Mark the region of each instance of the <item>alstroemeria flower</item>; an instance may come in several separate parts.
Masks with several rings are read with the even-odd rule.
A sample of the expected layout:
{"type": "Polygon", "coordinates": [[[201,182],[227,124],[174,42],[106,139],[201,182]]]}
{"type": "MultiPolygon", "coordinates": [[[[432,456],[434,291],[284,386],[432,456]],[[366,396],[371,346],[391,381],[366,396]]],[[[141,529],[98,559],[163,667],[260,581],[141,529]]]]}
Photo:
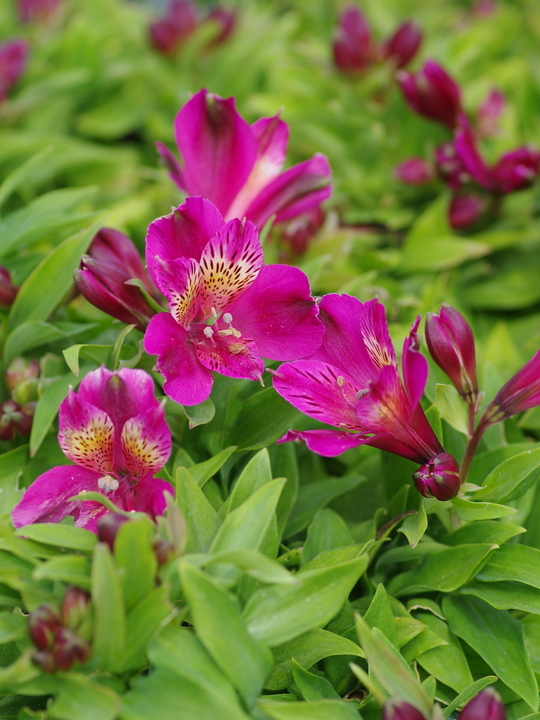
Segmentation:
{"type": "Polygon", "coordinates": [[[0,101],[5,100],[10,90],[18,81],[25,69],[27,61],[29,49],[29,45],[27,41],[22,39],[15,39],[6,42],[0,45],[0,101]]]}
{"type": "Polygon", "coordinates": [[[404,344],[402,362],[403,383],[400,378],[395,352],[389,335],[384,306],[375,299],[364,303],[350,296],[333,294],[323,297],[320,304],[320,316],[326,330],[321,347],[308,359],[284,364],[274,374],[274,388],[296,408],[313,418],[338,428],[288,432],[280,442],[302,439],[312,451],[325,456],[335,456],[351,448],[366,444],[385,450],[417,462],[423,466],[413,479],[421,494],[447,499],[454,496],[459,488],[458,466],[454,459],[447,455],[429,424],[420,403],[428,375],[427,361],[418,351],[417,330],[420,318],[416,320],[404,344]],[[434,468],[444,461],[444,473],[439,475],[434,468]],[[423,476],[429,471],[429,478],[423,476]]]}
{"type": "Polygon", "coordinates": [[[204,401],[211,393],[214,371],[232,378],[260,379],[264,368],[262,357],[275,360],[292,360],[312,354],[321,343],[323,332],[315,303],[311,297],[307,277],[297,268],[281,265],[263,266],[263,253],[257,231],[253,223],[236,219],[225,222],[219,210],[207,199],[189,198],[176,210],[150,224],[147,236],[146,260],[151,278],[167,299],[170,312],[154,315],[146,331],[144,345],[147,352],[158,355],[157,367],[166,379],[164,390],[174,400],[184,405],[193,405],[204,401]]]}
{"type": "Polygon", "coordinates": [[[65,455],[75,464],[55,467],[38,477],[25,492],[20,502],[12,511],[12,519],[15,527],[41,522],[57,522],[70,514],[74,517],[76,525],[95,532],[98,518],[109,511],[102,504],[92,501],[70,500],[74,496],[89,490],[99,492],[109,497],[121,510],[145,512],[153,518],[164,513],[166,503],[165,492],[175,494],[170,483],[152,476],[165,465],[171,450],[171,435],[164,416],[164,409],[154,396],[154,382],[148,374],[139,369],[123,369],[113,372],[102,367],[89,373],[82,381],[77,392],[71,390],[60,406],[59,419],[59,443],[65,455]]]}
{"type": "Polygon", "coordinates": [[[245,217],[261,229],[269,218],[276,214],[276,222],[289,220],[319,205],[331,195],[331,171],[326,157],[320,154],[283,172],[289,130],[287,124],[277,116],[260,119],[250,126],[236,111],[234,98],[224,99],[203,89],[194,95],[181,109],[175,119],[175,139],[183,161],[183,167],[161,142],[156,145],[168,168],[173,181],[190,196],[202,196],[212,201],[226,220],[245,217]]]}

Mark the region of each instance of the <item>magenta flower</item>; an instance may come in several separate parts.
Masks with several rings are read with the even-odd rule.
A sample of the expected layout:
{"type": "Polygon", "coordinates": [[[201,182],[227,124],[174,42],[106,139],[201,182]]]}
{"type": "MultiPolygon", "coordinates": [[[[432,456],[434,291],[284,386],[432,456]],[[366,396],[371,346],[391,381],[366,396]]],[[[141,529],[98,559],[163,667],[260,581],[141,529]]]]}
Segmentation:
{"type": "Polygon", "coordinates": [[[186,38],[193,33],[196,28],[198,20],[196,8],[190,0],[170,0],[167,6],[165,16],[161,19],[157,20],[150,25],[149,30],[150,39],[153,46],[157,51],[164,55],[171,57],[175,55],[186,38]]]}
{"type": "Polygon", "coordinates": [[[12,512],[12,520],[15,527],[42,522],[57,522],[69,515],[74,516],[76,525],[95,532],[98,518],[109,511],[102,504],[92,501],[70,500],[74,495],[89,491],[99,492],[109,497],[121,510],[145,512],[153,518],[163,513],[166,505],[165,492],[175,494],[170,483],[153,477],[165,464],[171,452],[171,435],[165,420],[163,407],[154,396],[154,384],[152,378],[142,370],[122,369],[114,373],[102,367],[86,375],[75,393],[72,389],[60,406],[58,439],[64,454],[75,464],[55,467],[38,477],[24,493],[22,499],[12,512]]]}
{"type": "Polygon", "coordinates": [[[416,54],[422,42],[422,33],[418,26],[412,21],[407,21],[398,27],[398,29],[382,44],[382,58],[391,58],[397,68],[403,68],[411,61],[416,54]]]}
{"type": "Polygon", "coordinates": [[[426,720],[425,716],[415,707],[404,701],[399,698],[392,698],[385,701],[382,710],[382,716],[383,720],[426,720]]]}
{"type": "Polygon", "coordinates": [[[413,73],[402,71],[398,74],[398,81],[405,98],[412,109],[421,116],[444,124],[452,128],[456,127],[461,109],[461,95],[459,86],[447,72],[436,62],[428,59],[420,71],[413,73]]]}
{"type": "Polygon", "coordinates": [[[423,185],[431,182],[434,178],[433,171],[429,163],[421,158],[413,157],[403,162],[394,169],[394,173],[397,178],[406,183],[412,185],[423,185]]]}
{"type": "Polygon", "coordinates": [[[540,349],[499,391],[494,399],[486,409],[481,422],[493,423],[499,422],[516,414],[540,405],[540,349]]]}
{"type": "Polygon", "coordinates": [[[506,106],[506,97],[497,89],[492,89],[485,98],[478,110],[477,115],[477,124],[478,132],[481,137],[488,137],[498,134],[499,130],[499,123],[500,117],[504,111],[506,106]]]}
{"type": "Polygon", "coordinates": [[[169,310],[153,317],[146,331],[144,345],[148,353],[158,355],[157,367],[166,379],[164,390],[174,400],[184,405],[193,405],[204,401],[211,393],[214,371],[229,377],[259,380],[264,369],[263,357],[275,360],[292,360],[312,354],[321,343],[323,328],[318,318],[318,310],[311,297],[307,278],[298,268],[281,265],[263,266],[263,253],[256,228],[251,222],[236,219],[225,222],[219,210],[207,199],[189,198],[176,210],[150,224],[147,237],[147,264],[152,279],[167,299],[169,310]]]}
{"type": "Polygon", "coordinates": [[[375,48],[372,46],[371,31],[369,24],[360,9],[353,5],[348,5],[341,14],[339,24],[335,31],[332,47],[334,61],[337,67],[344,72],[361,72],[368,68],[373,61],[375,48]]]}
{"type": "Polygon", "coordinates": [[[206,19],[211,21],[216,25],[217,33],[210,41],[208,45],[209,47],[213,47],[223,43],[228,39],[234,30],[236,23],[236,12],[231,8],[219,5],[212,7],[206,19]]]}
{"type": "Polygon", "coordinates": [[[327,159],[319,154],[281,173],[285,157],[289,130],[287,124],[277,116],[260,119],[250,126],[236,111],[234,98],[223,99],[203,89],[194,95],[181,109],[175,118],[175,139],[183,161],[183,167],[163,144],[157,142],[157,147],[167,166],[174,182],[190,196],[200,196],[211,200],[226,220],[246,217],[260,230],[271,216],[276,215],[276,222],[287,221],[319,205],[331,195],[331,172],[327,159]]]}
{"type": "Polygon", "coordinates": [[[505,720],[506,716],[506,712],[499,693],[494,688],[490,687],[483,690],[471,700],[467,703],[458,716],[458,720],[505,720]]]}
{"type": "Polygon", "coordinates": [[[5,100],[10,90],[18,81],[26,66],[29,49],[29,45],[25,40],[19,39],[15,39],[6,42],[0,45],[0,102],[5,100]]]}
{"type": "Polygon", "coordinates": [[[140,280],[148,295],[157,300],[159,295],[150,280],[137,249],[131,240],[121,232],[104,227],[94,238],[87,254],[82,256],[79,267],[74,273],[74,280],[81,294],[94,306],[127,324],[134,324],[143,332],[150,319],[156,312],[139,287],[128,284],[131,279],[140,280]]]}
{"type": "Polygon", "coordinates": [[[280,442],[302,439],[312,451],[325,456],[334,456],[365,443],[431,467],[422,467],[413,479],[421,494],[444,499],[452,498],[459,490],[458,466],[454,459],[446,454],[428,422],[420,404],[428,373],[427,360],[418,352],[417,329],[420,318],[416,320],[404,344],[402,361],[403,383],[400,378],[395,353],[389,335],[384,306],[374,299],[365,303],[346,295],[326,295],[320,302],[321,319],[325,327],[325,334],[320,348],[308,359],[284,364],[274,373],[274,388],[292,405],[310,417],[338,428],[288,432],[280,442]],[[444,473],[438,474],[433,467],[444,460],[444,473]]]}

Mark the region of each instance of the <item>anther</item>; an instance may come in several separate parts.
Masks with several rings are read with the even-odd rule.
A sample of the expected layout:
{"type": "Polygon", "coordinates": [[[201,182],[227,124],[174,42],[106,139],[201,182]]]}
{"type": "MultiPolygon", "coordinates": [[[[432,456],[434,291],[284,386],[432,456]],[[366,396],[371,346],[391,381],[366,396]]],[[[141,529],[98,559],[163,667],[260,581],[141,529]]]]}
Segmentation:
{"type": "Polygon", "coordinates": [[[208,338],[212,338],[214,331],[210,326],[206,326],[203,331],[203,334],[208,338]]]}
{"type": "Polygon", "coordinates": [[[110,475],[106,475],[98,479],[98,488],[106,493],[117,490],[119,486],[119,481],[115,478],[110,475]]]}

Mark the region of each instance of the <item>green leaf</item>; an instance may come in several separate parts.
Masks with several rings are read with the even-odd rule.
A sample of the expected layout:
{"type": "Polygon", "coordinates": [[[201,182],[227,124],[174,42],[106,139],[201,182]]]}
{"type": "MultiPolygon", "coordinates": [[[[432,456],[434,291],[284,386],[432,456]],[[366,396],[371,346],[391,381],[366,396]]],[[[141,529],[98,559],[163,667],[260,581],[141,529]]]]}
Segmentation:
{"type": "Polygon", "coordinates": [[[71,373],[59,378],[46,387],[38,401],[35,410],[30,438],[30,455],[33,457],[37,452],[49,430],[58,412],[59,407],[61,403],[67,396],[70,386],[76,386],[82,378],[78,379],[71,373]]]}
{"type": "Polygon", "coordinates": [[[364,616],[364,620],[370,628],[376,627],[397,647],[398,641],[394,616],[388,598],[386,591],[383,585],[379,584],[369,607],[364,616]]]}
{"type": "Polygon", "coordinates": [[[216,512],[203,493],[200,487],[186,468],[180,467],[176,473],[176,501],[182,513],[186,523],[188,534],[186,552],[206,552],[210,546],[220,526],[220,521],[216,512]]]}
{"type": "Polygon", "coordinates": [[[82,551],[91,553],[97,542],[96,535],[82,528],[55,523],[39,523],[25,526],[16,531],[18,536],[56,547],[82,551]]]}
{"type": "Polygon", "coordinates": [[[391,696],[398,696],[420,710],[426,717],[430,715],[431,707],[431,702],[424,689],[415,678],[407,664],[397,650],[388,642],[382,642],[383,635],[376,629],[372,631],[363,619],[357,614],[356,621],[356,629],[363,649],[368,659],[370,671],[391,696]]]}
{"type": "Polygon", "coordinates": [[[517,512],[515,508],[500,504],[485,502],[475,500],[471,501],[456,496],[452,501],[456,514],[462,521],[474,521],[495,519],[501,517],[506,517],[517,512]]]}
{"type": "Polygon", "coordinates": [[[441,417],[459,432],[463,433],[464,435],[468,435],[468,421],[466,405],[456,389],[453,385],[441,384],[436,384],[436,399],[441,417]]]}
{"type": "Polygon", "coordinates": [[[260,699],[258,705],[268,717],[278,720],[358,720],[358,713],[354,705],[346,701],[340,700],[321,700],[305,702],[277,702],[272,700],[260,699]]]}
{"type": "Polygon", "coordinates": [[[207,398],[205,401],[197,405],[191,406],[183,406],[184,411],[189,422],[189,428],[192,429],[200,425],[209,423],[215,417],[215,407],[211,398],[207,398]]]}
{"type": "Polygon", "coordinates": [[[486,479],[482,488],[475,493],[475,500],[488,500],[497,502],[514,499],[520,496],[534,484],[540,475],[540,448],[534,448],[509,458],[505,460],[492,471],[486,479]]]}
{"type": "Polygon", "coordinates": [[[232,446],[223,450],[208,460],[191,466],[189,467],[189,471],[193,478],[201,488],[205,485],[207,481],[215,475],[234,452],[236,450],[236,446],[232,446]]]}
{"type": "Polygon", "coordinates": [[[233,488],[229,498],[228,507],[229,512],[235,509],[266,484],[272,481],[272,472],[268,450],[264,448],[252,457],[241,472],[233,488]]]}
{"type": "Polygon", "coordinates": [[[347,546],[354,544],[354,539],[345,521],[335,512],[329,509],[322,509],[315,516],[308,528],[307,537],[302,552],[302,562],[305,564],[326,550],[347,546]]]}
{"type": "Polygon", "coordinates": [[[139,670],[145,662],[148,646],[153,635],[157,633],[164,620],[170,615],[173,608],[168,600],[169,588],[164,585],[153,589],[138,602],[127,615],[126,624],[126,643],[121,662],[116,668],[116,672],[124,672],[128,670],[139,670]]]}
{"type": "Polygon", "coordinates": [[[228,550],[205,557],[204,561],[200,564],[205,567],[215,564],[225,563],[234,565],[245,572],[249,575],[263,583],[280,584],[286,584],[290,585],[296,583],[295,576],[289,572],[279,563],[254,550],[246,549],[239,549],[237,550],[228,550]]]}
{"type": "Polygon", "coordinates": [[[523,631],[520,623],[507,612],[495,609],[480,599],[472,597],[456,597],[448,596],[443,599],[443,608],[451,630],[456,635],[461,638],[481,656],[506,685],[518,693],[533,710],[537,712],[539,703],[537,683],[524,646],[523,631]]]}
{"type": "Polygon", "coordinates": [[[20,501],[22,493],[19,489],[19,480],[23,471],[29,460],[28,451],[28,446],[22,446],[0,455],[0,506],[1,514],[10,512],[16,504],[20,501]]]}
{"type": "Polygon", "coordinates": [[[9,335],[6,340],[3,351],[3,356],[6,363],[8,363],[15,357],[34,348],[60,340],[67,339],[82,333],[86,333],[97,325],[96,324],[64,323],[53,324],[40,321],[29,321],[18,326],[9,335]]]}
{"type": "Polygon", "coordinates": [[[96,223],[91,226],[66,239],[47,256],[30,275],[22,285],[11,308],[8,321],[10,331],[24,323],[33,320],[46,320],[62,299],[73,282],[72,278],[73,272],[78,266],[81,256],[85,251],[99,228],[101,223],[96,223]]]}
{"type": "Polygon", "coordinates": [[[0,186],[0,208],[2,208],[5,202],[16,189],[29,178],[32,177],[36,168],[43,164],[43,160],[52,152],[53,146],[46,147],[19,166],[5,178],[0,186]]]}
{"type": "Polygon", "coordinates": [[[42,580],[46,579],[50,580],[63,582],[74,585],[83,589],[89,590],[91,586],[90,573],[90,563],[88,557],[79,555],[67,555],[56,557],[41,563],[37,566],[33,573],[33,578],[37,580],[42,580]]]}
{"type": "Polygon", "coordinates": [[[425,556],[418,568],[395,576],[388,585],[388,592],[393,595],[409,595],[428,590],[433,590],[446,593],[454,591],[466,583],[477,571],[480,566],[497,546],[487,544],[477,544],[473,545],[462,545],[454,548],[450,548],[425,556]]]}
{"type": "Polygon", "coordinates": [[[184,562],[180,569],[183,590],[190,607],[192,621],[198,636],[216,663],[241,694],[248,707],[252,706],[261,690],[272,664],[271,654],[251,637],[246,628],[236,601],[209,577],[196,568],[184,562]]]}
{"type": "Polygon", "coordinates": [[[92,647],[93,651],[91,661],[92,665],[98,669],[106,671],[110,670],[114,671],[121,663],[126,640],[126,620],[119,576],[117,567],[107,545],[98,542],[94,550],[92,569],[92,598],[94,609],[94,626],[92,647]]]}
{"type": "Polygon", "coordinates": [[[291,667],[294,680],[304,700],[335,699],[340,699],[339,695],[329,681],[322,677],[311,673],[305,669],[293,658],[291,662],[291,667]]]}
{"type": "Polygon", "coordinates": [[[465,525],[446,535],[441,539],[445,544],[453,546],[486,542],[492,543],[500,545],[519,534],[524,533],[526,529],[512,523],[503,523],[490,520],[481,520],[470,524],[465,525]]]}
{"type": "Polygon", "coordinates": [[[504,581],[502,582],[474,582],[462,588],[461,593],[473,595],[480,598],[494,607],[498,609],[512,609],[535,614],[540,614],[540,591],[536,588],[517,582],[504,581]]]}
{"type": "Polygon", "coordinates": [[[276,393],[274,389],[270,387],[249,397],[243,404],[242,409],[232,429],[229,439],[228,444],[237,445],[239,449],[250,450],[258,449],[271,444],[281,437],[289,428],[298,415],[298,411],[276,393]]]}
{"type": "Polygon", "coordinates": [[[77,344],[62,351],[67,365],[74,375],[78,377],[80,370],[80,357],[87,359],[99,365],[108,363],[108,361],[113,349],[113,345],[77,344]]]}
{"type": "Polygon", "coordinates": [[[58,694],[52,705],[48,709],[51,718],[56,718],[60,720],[102,720],[114,720],[117,716],[120,704],[120,698],[112,689],[93,682],[89,679],[73,673],[63,675],[58,694]]]}
{"type": "Polygon", "coordinates": [[[157,561],[152,546],[152,540],[155,534],[155,526],[148,518],[124,523],[119,529],[114,541],[114,556],[119,572],[122,594],[127,612],[137,604],[142,598],[154,588],[157,569],[157,561]]]}
{"type": "Polygon", "coordinates": [[[296,502],[292,510],[285,528],[284,536],[289,537],[305,529],[318,511],[337,497],[357,487],[366,478],[355,475],[313,482],[300,486],[296,502]]]}
{"type": "Polygon", "coordinates": [[[480,692],[485,688],[497,681],[496,676],[488,676],[474,682],[458,695],[448,706],[444,711],[444,715],[446,718],[450,717],[452,713],[459,708],[463,707],[467,703],[480,692]]]}
{"type": "Polygon", "coordinates": [[[249,632],[256,638],[273,647],[299,636],[308,630],[325,625],[336,615],[352,588],[367,566],[368,559],[366,555],[332,567],[304,572],[297,576],[298,586],[282,586],[261,589],[254,593],[249,600],[244,611],[245,618],[249,632]]]}
{"type": "Polygon", "coordinates": [[[536,588],[540,588],[540,550],[535,548],[516,544],[505,544],[492,554],[482,569],[477,575],[477,579],[487,582],[513,580],[529,585],[536,588]]]}
{"type": "Polygon", "coordinates": [[[427,516],[423,502],[422,500],[419,510],[413,515],[406,517],[402,523],[400,528],[398,528],[398,532],[402,532],[406,536],[409,543],[412,548],[415,548],[427,530],[428,524],[427,516]]]}

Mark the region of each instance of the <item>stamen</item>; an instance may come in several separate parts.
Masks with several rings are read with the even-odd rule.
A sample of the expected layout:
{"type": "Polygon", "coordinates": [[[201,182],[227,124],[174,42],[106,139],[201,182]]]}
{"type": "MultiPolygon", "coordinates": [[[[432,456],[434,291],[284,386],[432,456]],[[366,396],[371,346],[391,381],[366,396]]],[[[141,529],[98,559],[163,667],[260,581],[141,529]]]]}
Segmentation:
{"type": "Polygon", "coordinates": [[[343,387],[343,386],[345,383],[344,377],[342,376],[338,376],[337,379],[337,383],[338,387],[343,387]]]}
{"type": "Polygon", "coordinates": [[[229,312],[223,314],[223,321],[227,324],[231,324],[233,319],[231,313],[227,313],[229,312]]]}
{"type": "Polygon", "coordinates": [[[206,326],[203,331],[203,334],[208,338],[212,338],[214,331],[211,326],[206,326]]]}
{"type": "Polygon", "coordinates": [[[118,489],[119,485],[119,481],[115,478],[110,475],[105,475],[98,479],[98,485],[99,489],[104,491],[105,493],[109,493],[118,489]]]}

